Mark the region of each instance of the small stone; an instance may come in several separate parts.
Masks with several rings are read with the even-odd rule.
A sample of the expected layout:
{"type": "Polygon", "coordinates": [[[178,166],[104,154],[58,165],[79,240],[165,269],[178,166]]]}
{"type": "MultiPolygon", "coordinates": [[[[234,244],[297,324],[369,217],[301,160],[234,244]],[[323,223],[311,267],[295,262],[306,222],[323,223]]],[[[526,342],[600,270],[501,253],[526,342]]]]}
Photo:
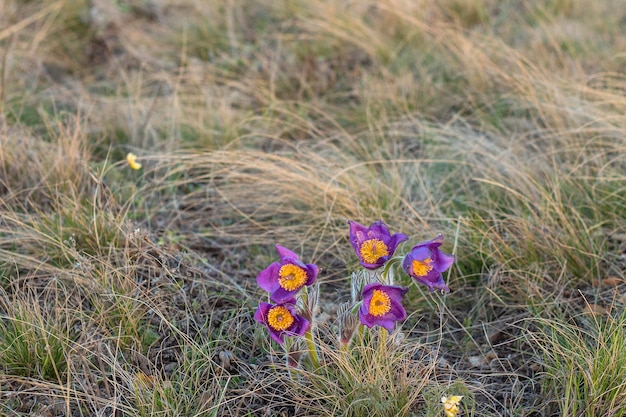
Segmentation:
{"type": "Polygon", "coordinates": [[[172,362],[167,364],[163,367],[164,371],[168,374],[171,374],[179,365],[175,362],[172,362]]]}
{"type": "Polygon", "coordinates": [[[233,356],[231,352],[226,350],[223,350],[219,352],[218,357],[220,361],[220,365],[226,370],[230,370],[231,366],[231,360],[233,356]]]}
{"type": "Polygon", "coordinates": [[[505,333],[500,329],[494,329],[488,334],[488,338],[491,344],[497,344],[505,340],[505,333]]]}
{"type": "Polygon", "coordinates": [[[469,362],[471,366],[476,368],[480,367],[486,363],[485,358],[486,357],[480,356],[472,356],[468,358],[468,362],[469,362]]]}
{"type": "Polygon", "coordinates": [[[611,276],[613,277],[609,277],[602,280],[602,285],[609,286],[617,286],[620,284],[624,282],[622,278],[615,276],[611,276]]]}

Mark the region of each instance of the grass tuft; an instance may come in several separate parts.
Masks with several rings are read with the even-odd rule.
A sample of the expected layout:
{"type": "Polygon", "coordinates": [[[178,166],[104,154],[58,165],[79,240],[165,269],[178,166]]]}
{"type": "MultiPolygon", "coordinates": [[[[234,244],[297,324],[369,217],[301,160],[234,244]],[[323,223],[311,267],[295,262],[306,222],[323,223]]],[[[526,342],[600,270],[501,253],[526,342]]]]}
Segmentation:
{"type": "Polygon", "coordinates": [[[567,321],[563,320],[557,321],[538,320],[542,330],[536,335],[545,361],[545,375],[542,382],[543,389],[555,397],[554,404],[559,413],[565,415],[598,416],[623,416],[626,412],[625,394],[626,390],[625,358],[623,354],[626,342],[626,335],[624,331],[625,317],[623,313],[616,316],[586,313],[567,321]]]}
{"type": "Polygon", "coordinates": [[[72,345],[77,336],[72,326],[72,318],[67,305],[63,305],[63,297],[67,292],[62,285],[55,287],[52,282],[49,287],[44,289],[44,293],[49,293],[45,298],[32,293],[17,293],[11,297],[3,290],[0,307],[0,360],[5,373],[31,378],[47,380],[61,383],[67,377],[68,362],[72,345]],[[47,303],[55,303],[55,309],[48,308],[47,303]],[[45,300],[49,297],[54,299],[45,300]]]}

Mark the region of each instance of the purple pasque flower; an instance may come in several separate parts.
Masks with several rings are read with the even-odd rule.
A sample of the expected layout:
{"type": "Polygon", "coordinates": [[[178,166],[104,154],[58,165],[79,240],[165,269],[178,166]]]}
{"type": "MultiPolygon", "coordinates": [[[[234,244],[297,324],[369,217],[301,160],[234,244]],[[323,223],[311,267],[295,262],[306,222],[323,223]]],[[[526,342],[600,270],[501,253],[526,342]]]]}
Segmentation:
{"type": "Polygon", "coordinates": [[[257,282],[260,287],[271,294],[270,297],[271,301],[277,303],[283,303],[290,299],[303,287],[312,285],[316,278],[319,270],[317,266],[313,264],[303,264],[295,253],[279,245],[275,245],[280,258],[280,262],[274,262],[258,274],[257,278],[257,282]]]}
{"type": "Polygon", "coordinates": [[[303,336],[310,327],[310,322],[296,313],[295,304],[295,299],[290,299],[283,303],[273,304],[262,302],[259,305],[255,313],[254,318],[257,322],[262,323],[269,329],[270,335],[278,344],[284,343],[284,336],[303,336]]]}
{"type": "Polygon", "coordinates": [[[446,271],[455,261],[455,256],[443,253],[439,248],[443,241],[443,235],[439,235],[431,240],[423,242],[413,247],[411,251],[405,257],[403,263],[403,269],[412,277],[417,281],[427,286],[431,292],[435,289],[439,289],[445,292],[450,291],[443,279],[442,272],[446,271]]]}
{"type": "Polygon", "coordinates": [[[386,261],[392,257],[398,244],[407,240],[408,238],[405,234],[399,233],[391,235],[386,225],[380,220],[373,223],[369,228],[353,221],[349,221],[350,233],[350,241],[363,267],[371,270],[376,269],[384,265],[386,261]]]}
{"type": "Polygon", "coordinates": [[[401,303],[402,296],[409,290],[405,287],[385,285],[378,283],[372,283],[365,286],[362,293],[362,303],[359,310],[359,316],[361,323],[370,328],[375,325],[382,326],[390,332],[393,331],[396,322],[406,318],[406,312],[401,303]]]}

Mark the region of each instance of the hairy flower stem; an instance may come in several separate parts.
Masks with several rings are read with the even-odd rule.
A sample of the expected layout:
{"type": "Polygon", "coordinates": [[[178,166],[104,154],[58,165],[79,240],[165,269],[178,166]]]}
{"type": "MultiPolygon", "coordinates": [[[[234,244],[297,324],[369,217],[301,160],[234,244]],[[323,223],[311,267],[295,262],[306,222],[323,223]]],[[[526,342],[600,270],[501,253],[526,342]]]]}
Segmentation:
{"type": "Polygon", "coordinates": [[[381,275],[382,279],[382,283],[386,284],[387,285],[394,285],[394,280],[393,273],[390,274],[390,271],[395,258],[391,258],[385,265],[383,268],[381,275]]]}
{"type": "Polygon", "coordinates": [[[379,348],[381,349],[381,353],[385,355],[386,349],[387,335],[388,331],[384,328],[380,327],[382,328],[379,328],[379,334],[380,338],[379,339],[379,348]]]}
{"type": "Polygon", "coordinates": [[[366,327],[367,326],[361,325],[360,324],[358,329],[359,339],[362,341],[365,335],[366,327]]]}
{"type": "Polygon", "coordinates": [[[306,342],[308,347],[309,355],[311,361],[315,368],[319,368],[320,364],[319,363],[319,359],[316,345],[315,343],[313,334],[310,328],[305,334],[306,342]]]}
{"type": "MultiPolygon", "coordinates": [[[[305,311],[304,313],[311,324],[309,328],[304,335],[305,337],[309,353],[310,360],[315,368],[319,368],[319,357],[312,330],[314,325],[314,310],[315,306],[310,305],[309,300],[309,296],[308,289],[305,287],[302,292],[301,296],[303,307],[305,311]]],[[[315,296],[311,299],[314,303],[317,301],[315,296]]]]}

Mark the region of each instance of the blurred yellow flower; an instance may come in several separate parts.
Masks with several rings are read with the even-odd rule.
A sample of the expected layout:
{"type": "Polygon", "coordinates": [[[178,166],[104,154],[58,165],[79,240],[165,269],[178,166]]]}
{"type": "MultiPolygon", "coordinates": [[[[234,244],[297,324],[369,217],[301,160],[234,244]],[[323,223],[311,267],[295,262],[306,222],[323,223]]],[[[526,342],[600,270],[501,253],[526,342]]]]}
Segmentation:
{"type": "Polygon", "coordinates": [[[444,413],[446,417],[456,417],[459,411],[459,404],[463,396],[454,396],[448,397],[442,396],[441,401],[443,404],[444,413]]]}
{"type": "Polygon", "coordinates": [[[126,157],[126,159],[129,165],[133,170],[137,170],[141,169],[142,165],[142,164],[136,162],[137,156],[133,153],[128,153],[126,157]]]}

